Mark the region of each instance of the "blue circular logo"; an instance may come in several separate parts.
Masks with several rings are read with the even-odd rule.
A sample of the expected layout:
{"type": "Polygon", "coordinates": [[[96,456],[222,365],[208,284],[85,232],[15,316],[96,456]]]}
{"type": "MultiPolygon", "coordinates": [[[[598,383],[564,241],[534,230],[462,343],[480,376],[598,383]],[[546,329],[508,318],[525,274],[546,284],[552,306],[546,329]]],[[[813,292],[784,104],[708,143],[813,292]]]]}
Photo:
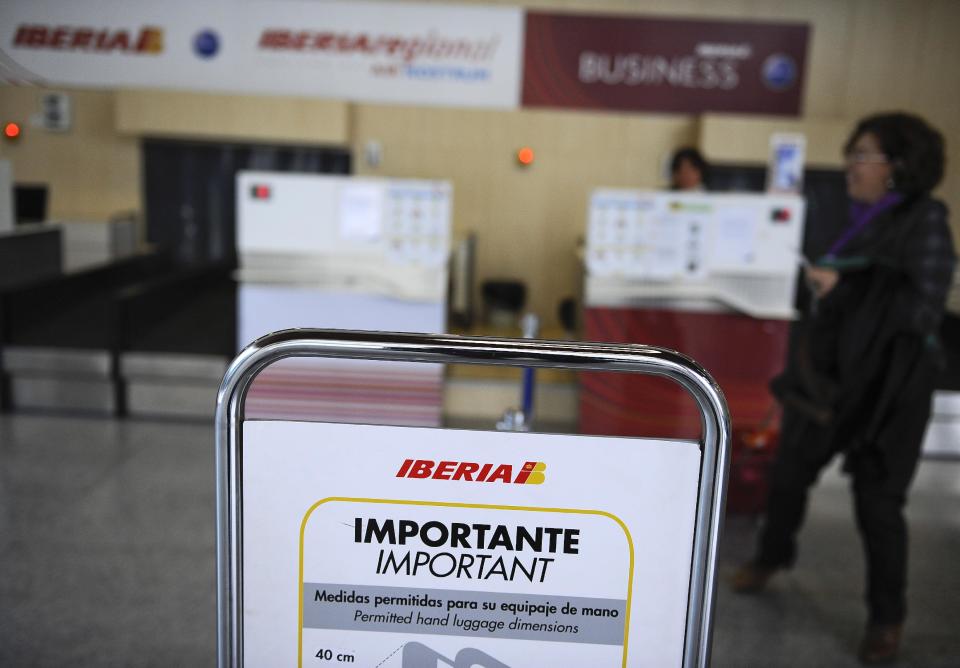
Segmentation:
{"type": "Polygon", "coordinates": [[[763,64],[762,71],[763,80],[769,88],[779,91],[784,90],[792,86],[797,77],[797,67],[794,61],[790,56],[783,54],[773,54],[766,59],[763,64]]]}
{"type": "Polygon", "coordinates": [[[200,57],[208,59],[213,57],[219,51],[219,37],[214,31],[207,29],[198,33],[194,38],[193,45],[195,53],[200,57]]]}

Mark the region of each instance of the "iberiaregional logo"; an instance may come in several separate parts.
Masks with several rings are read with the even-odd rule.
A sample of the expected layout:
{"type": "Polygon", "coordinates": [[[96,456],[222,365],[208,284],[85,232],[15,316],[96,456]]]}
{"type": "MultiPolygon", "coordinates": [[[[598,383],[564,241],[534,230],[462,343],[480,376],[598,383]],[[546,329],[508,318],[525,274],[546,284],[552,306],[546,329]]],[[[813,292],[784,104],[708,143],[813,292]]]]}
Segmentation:
{"type": "Polygon", "coordinates": [[[208,29],[204,29],[196,34],[193,41],[193,47],[196,54],[201,58],[208,59],[216,55],[219,49],[219,37],[215,31],[208,29]]]}
{"type": "Polygon", "coordinates": [[[762,76],[765,84],[770,88],[777,91],[784,90],[792,86],[797,77],[797,67],[793,58],[785,54],[779,53],[768,56],[762,65],[762,76]]]}

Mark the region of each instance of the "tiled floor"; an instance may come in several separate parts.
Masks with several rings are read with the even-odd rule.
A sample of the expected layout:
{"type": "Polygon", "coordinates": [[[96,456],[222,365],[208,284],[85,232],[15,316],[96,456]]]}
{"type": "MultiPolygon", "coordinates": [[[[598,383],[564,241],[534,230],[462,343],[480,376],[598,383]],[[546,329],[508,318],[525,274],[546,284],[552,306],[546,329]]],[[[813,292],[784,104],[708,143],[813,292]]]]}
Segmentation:
{"type": "MultiPolygon", "coordinates": [[[[0,418],[0,666],[209,666],[215,662],[213,433],[208,425],[31,416],[4,416],[0,418]]],[[[845,480],[830,471],[815,492],[797,569],[774,580],[769,592],[761,597],[736,597],[721,583],[715,621],[714,666],[856,666],[853,654],[864,621],[861,600],[862,562],[845,480]]],[[[909,510],[912,539],[910,615],[901,666],[960,666],[960,462],[928,461],[922,464],[909,510]]],[[[726,578],[751,551],[753,522],[743,518],[729,519],[721,550],[721,578],[726,578]]]]}

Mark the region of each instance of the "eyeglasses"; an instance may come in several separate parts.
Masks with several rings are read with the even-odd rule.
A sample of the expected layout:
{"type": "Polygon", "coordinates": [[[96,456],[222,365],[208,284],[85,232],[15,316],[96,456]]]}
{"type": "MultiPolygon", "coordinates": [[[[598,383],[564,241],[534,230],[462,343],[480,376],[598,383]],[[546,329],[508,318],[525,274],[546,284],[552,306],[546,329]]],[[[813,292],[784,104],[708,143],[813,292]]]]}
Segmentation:
{"type": "Polygon", "coordinates": [[[888,157],[883,153],[879,152],[856,150],[844,152],[844,159],[847,164],[880,164],[888,162],[888,157]]]}

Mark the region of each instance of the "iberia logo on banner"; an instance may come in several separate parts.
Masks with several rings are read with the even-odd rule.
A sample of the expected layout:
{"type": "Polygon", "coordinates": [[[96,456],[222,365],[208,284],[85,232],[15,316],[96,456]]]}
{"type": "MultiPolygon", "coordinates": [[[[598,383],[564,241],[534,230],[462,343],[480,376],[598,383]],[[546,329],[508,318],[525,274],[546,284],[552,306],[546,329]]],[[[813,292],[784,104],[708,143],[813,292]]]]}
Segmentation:
{"type": "Polygon", "coordinates": [[[52,50],[59,51],[80,51],[94,53],[121,52],[135,54],[159,54],[163,52],[163,30],[157,27],[145,26],[135,30],[61,25],[24,24],[18,27],[13,42],[14,47],[52,50]]]}
{"type": "Polygon", "coordinates": [[[694,113],[717,111],[787,115],[799,115],[809,33],[807,24],[659,19],[527,12],[522,102],[527,107],[560,107],[694,113]]]}

